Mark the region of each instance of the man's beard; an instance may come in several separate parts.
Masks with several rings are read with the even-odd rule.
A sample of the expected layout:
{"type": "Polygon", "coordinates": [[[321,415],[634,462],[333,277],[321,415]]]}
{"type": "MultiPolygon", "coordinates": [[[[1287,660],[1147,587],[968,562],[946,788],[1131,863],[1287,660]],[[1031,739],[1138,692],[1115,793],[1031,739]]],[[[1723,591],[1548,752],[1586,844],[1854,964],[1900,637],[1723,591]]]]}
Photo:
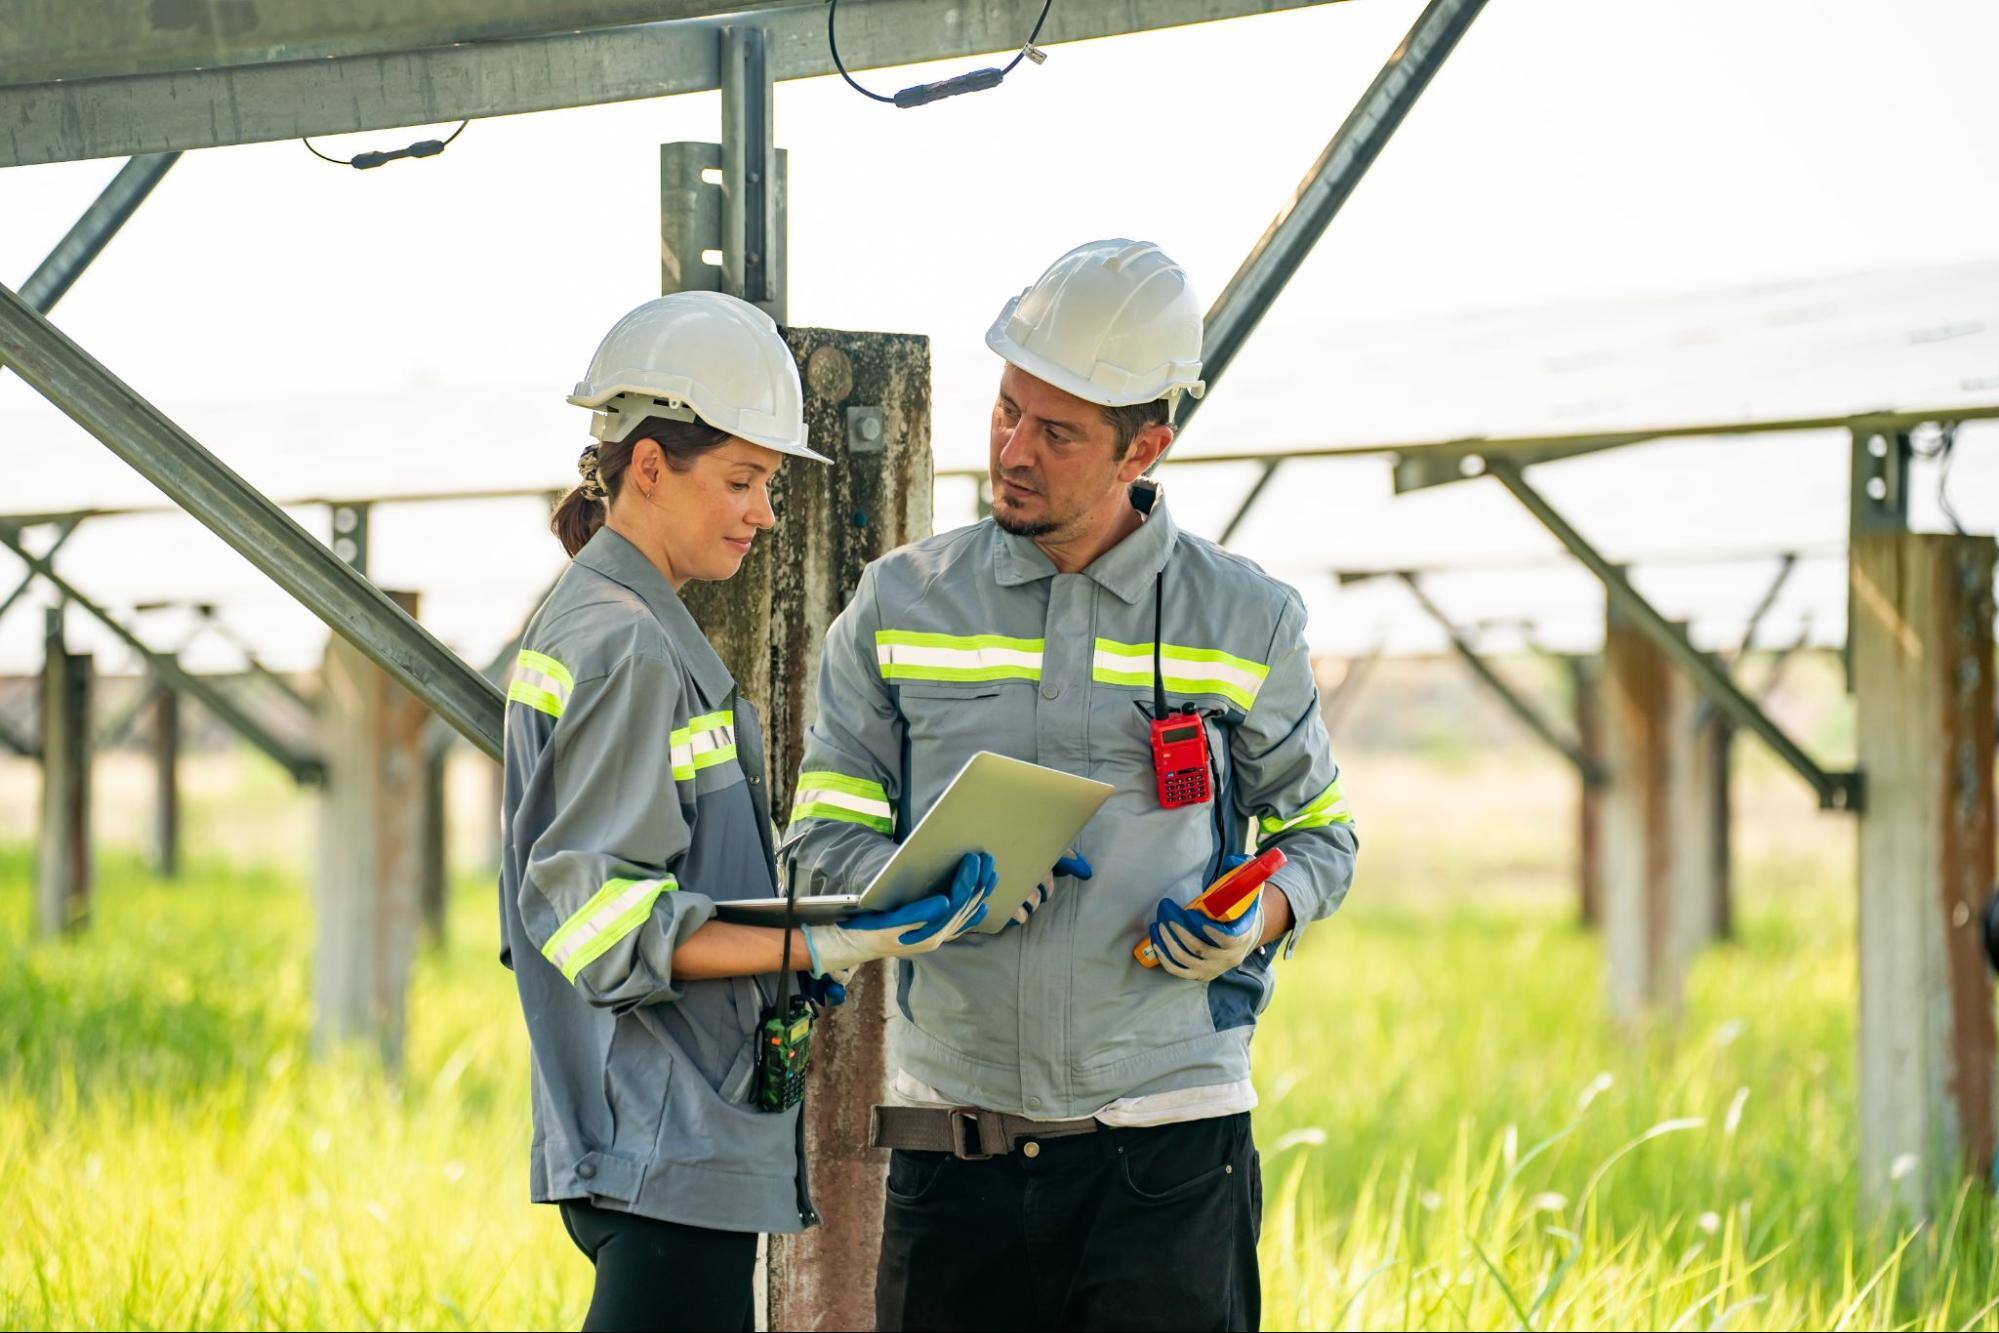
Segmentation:
{"type": "Polygon", "coordinates": [[[996,525],[1008,534],[1023,538],[1034,539],[1047,535],[1056,531],[1059,525],[1051,521],[1029,522],[1008,518],[996,506],[993,515],[996,525]]]}

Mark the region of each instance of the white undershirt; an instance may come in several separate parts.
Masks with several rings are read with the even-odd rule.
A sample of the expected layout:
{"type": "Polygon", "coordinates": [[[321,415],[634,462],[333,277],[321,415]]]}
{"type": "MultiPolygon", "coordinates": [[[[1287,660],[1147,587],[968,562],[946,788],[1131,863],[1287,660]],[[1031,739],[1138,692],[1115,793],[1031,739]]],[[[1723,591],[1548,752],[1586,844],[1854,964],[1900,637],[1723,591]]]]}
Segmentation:
{"type": "MultiPolygon", "coordinates": [[[[1258,1104],[1252,1081],[1246,1079],[1230,1083],[1209,1085],[1114,1100],[1091,1115],[1105,1125],[1130,1128],[1149,1127],[1218,1117],[1250,1111],[1258,1104]]],[[[950,1107],[961,1105],[898,1068],[888,1090],[891,1104],[920,1107],[950,1107]]],[[[1063,1119],[1068,1117],[1031,1116],[1027,1119],[1063,1119]]]]}

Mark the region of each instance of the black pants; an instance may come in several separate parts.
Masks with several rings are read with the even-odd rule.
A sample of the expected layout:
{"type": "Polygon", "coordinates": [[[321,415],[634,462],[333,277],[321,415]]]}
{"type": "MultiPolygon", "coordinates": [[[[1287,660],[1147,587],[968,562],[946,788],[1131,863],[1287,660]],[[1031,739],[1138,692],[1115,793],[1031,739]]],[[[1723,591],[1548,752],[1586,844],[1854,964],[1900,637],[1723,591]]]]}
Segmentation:
{"type": "Polygon", "coordinates": [[[1143,1129],[1104,1128],[1093,1134],[1038,1142],[1038,1151],[967,1162],[943,1153],[896,1151],[891,1157],[877,1289],[878,1330],[1254,1330],[1260,1322],[1260,1285],[1255,1252],[1261,1212],[1260,1166],[1246,1114],[1143,1129]]]}
{"type": "Polygon", "coordinates": [[[560,1206],[568,1234],[596,1267],[595,1288],[583,1328],[589,1333],[619,1330],[711,1330],[748,1332],[754,1328],[753,1277],[758,1235],[676,1224],[567,1201],[560,1206]]]}

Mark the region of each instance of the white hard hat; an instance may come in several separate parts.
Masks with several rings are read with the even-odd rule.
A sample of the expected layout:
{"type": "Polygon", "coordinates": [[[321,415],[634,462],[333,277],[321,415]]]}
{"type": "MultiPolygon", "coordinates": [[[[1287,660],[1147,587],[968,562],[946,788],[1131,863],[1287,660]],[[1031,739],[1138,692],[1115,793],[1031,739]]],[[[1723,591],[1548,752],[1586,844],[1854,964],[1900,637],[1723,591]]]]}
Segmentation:
{"type": "Polygon", "coordinates": [[[687,291],[649,300],[621,318],[600,343],[586,375],[566,401],[593,410],[591,434],[601,441],[619,441],[647,417],[702,421],[718,430],[787,455],[823,462],[831,461],[807,447],[800,377],[796,361],[771,318],[757,307],[735,297],[708,291],[687,291]]]}
{"type": "Polygon", "coordinates": [[[987,345],[1001,357],[1037,378],[1090,402],[1111,407],[1146,403],[1184,391],[1198,398],[1205,388],[1200,378],[1203,312],[1184,271],[1154,244],[1119,238],[1089,242],[1064,254],[1031,286],[1007,303],[985,336],[987,345]]]}

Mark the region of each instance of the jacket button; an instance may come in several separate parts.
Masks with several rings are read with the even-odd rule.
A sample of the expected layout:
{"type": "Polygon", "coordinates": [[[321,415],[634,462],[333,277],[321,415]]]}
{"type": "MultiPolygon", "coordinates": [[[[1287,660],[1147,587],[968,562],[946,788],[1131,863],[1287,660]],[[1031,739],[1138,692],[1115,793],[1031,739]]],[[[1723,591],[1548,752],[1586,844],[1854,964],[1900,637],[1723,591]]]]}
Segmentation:
{"type": "Polygon", "coordinates": [[[1041,1105],[1041,1099],[1035,1096],[1031,1096],[1026,1099],[1025,1105],[1030,1108],[1039,1108],[1041,1105]]]}
{"type": "Polygon", "coordinates": [[[1030,1140],[1023,1144],[1021,1150],[1025,1157],[1031,1159],[1037,1158],[1040,1153],[1040,1145],[1035,1141],[1030,1140]]]}
{"type": "Polygon", "coordinates": [[[594,1163],[586,1160],[578,1165],[575,1172],[579,1178],[586,1180],[593,1179],[596,1173],[594,1163]]]}
{"type": "Polygon", "coordinates": [[[1062,690],[1058,683],[1050,681],[1044,684],[1041,692],[1043,699],[1052,700],[1058,698],[1062,690]]]}

